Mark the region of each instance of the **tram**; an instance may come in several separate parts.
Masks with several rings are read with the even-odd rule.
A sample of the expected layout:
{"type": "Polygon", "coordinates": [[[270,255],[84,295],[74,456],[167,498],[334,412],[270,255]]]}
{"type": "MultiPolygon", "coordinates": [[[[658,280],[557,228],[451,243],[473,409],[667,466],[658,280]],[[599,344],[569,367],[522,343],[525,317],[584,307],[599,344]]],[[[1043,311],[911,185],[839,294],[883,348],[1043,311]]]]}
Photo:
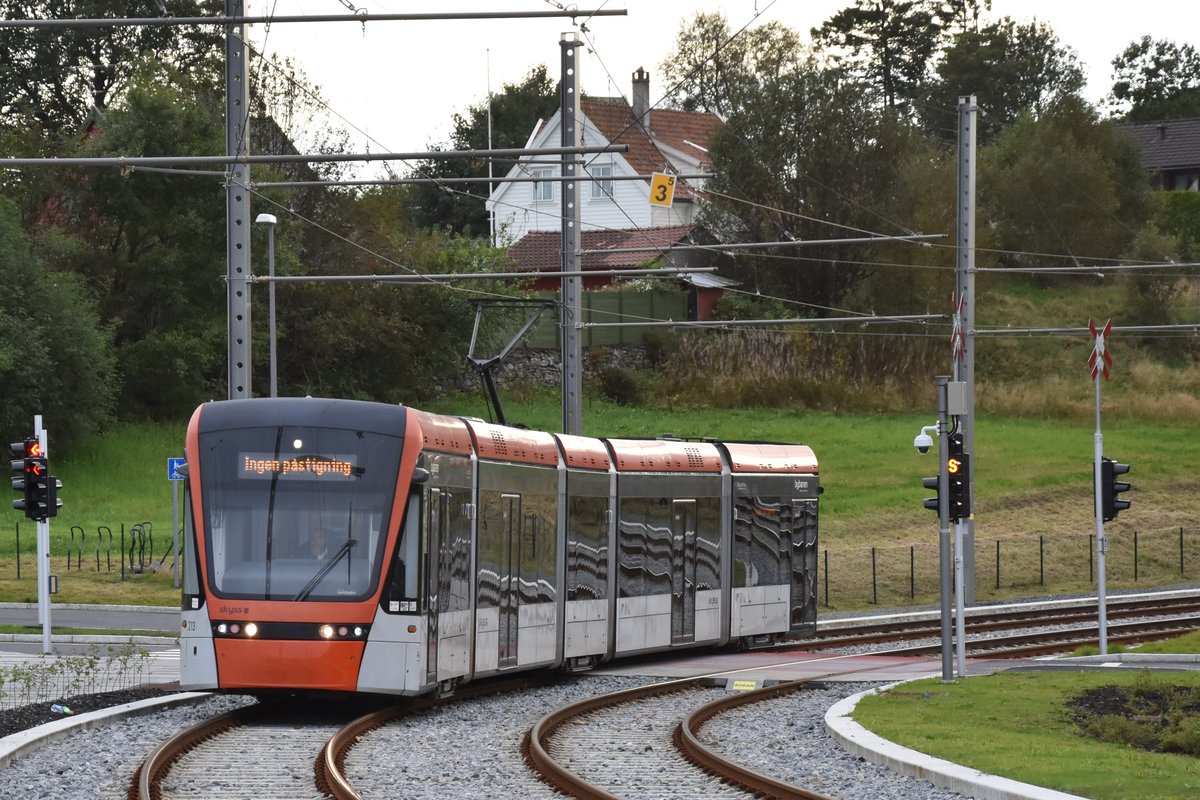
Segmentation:
{"type": "Polygon", "coordinates": [[[203,403],[194,413],[187,429],[181,639],[181,688],[265,694],[280,692],[349,692],[404,695],[447,693],[470,680],[519,670],[584,669],[616,658],[695,647],[756,646],[815,632],[819,486],[817,459],[807,445],[657,439],[604,439],[542,432],[420,411],[406,406],[339,399],[260,398],[203,403]]]}

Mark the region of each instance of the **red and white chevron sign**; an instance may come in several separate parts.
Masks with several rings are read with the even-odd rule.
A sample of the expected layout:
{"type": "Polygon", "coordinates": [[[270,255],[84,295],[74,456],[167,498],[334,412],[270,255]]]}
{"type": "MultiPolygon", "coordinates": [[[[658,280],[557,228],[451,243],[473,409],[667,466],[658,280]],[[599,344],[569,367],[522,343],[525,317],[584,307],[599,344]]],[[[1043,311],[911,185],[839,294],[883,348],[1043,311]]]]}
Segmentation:
{"type": "Polygon", "coordinates": [[[1093,321],[1090,318],[1088,324],[1091,335],[1094,340],[1094,346],[1088,361],[1092,380],[1098,380],[1098,374],[1102,374],[1106,380],[1110,378],[1110,370],[1112,366],[1112,359],[1106,348],[1107,339],[1111,331],[1111,319],[1106,321],[1102,330],[1098,331],[1093,321]]]}

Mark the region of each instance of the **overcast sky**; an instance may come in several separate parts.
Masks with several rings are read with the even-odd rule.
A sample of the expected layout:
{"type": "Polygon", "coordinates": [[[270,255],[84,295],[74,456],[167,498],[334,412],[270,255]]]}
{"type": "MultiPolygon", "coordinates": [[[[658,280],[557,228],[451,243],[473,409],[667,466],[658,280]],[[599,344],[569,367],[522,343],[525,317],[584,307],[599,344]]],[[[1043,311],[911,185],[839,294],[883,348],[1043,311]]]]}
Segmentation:
{"type": "MultiPolygon", "coordinates": [[[[297,23],[252,26],[250,39],[267,53],[294,58],[351,131],[351,150],[400,152],[421,151],[448,141],[452,116],[485,99],[488,88],[498,92],[503,84],[519,82],[533,66],[544,62],[557,80],[560,33],[580,30],[567,19],[550,19],[435,22],[297,23]]],[[[853,2],[844,0],[602,0],[573,4],[580,9],[628,10],[627,16],[597,17],[586,22],[588,50],[579,70],[586,94],[628,96],[631,73],[641,65],[651,73],[651,100],[660,99],[663,88],[657,67],[670,51],[681,25],[699,12],[722,11],[733,29],[775,20],[796,30],[807,40],[809,30],[853,2]]],[[[1200,47],[1200,1],[1180,0],[994,0],[988,19],[1010,16],[1021,22],[1036,19],[1049,24],[1064,43],[1076,50],[1089,78],[1085,96],[1098,102],[1111,87],[1111,61],[1130,41],[1145,35],[1200,47]]],[[[364,9],[368,14],[491,11],[546,11],[568,4],[552,0],[247,0],[246,14],[325,15],[364,9]]]]}

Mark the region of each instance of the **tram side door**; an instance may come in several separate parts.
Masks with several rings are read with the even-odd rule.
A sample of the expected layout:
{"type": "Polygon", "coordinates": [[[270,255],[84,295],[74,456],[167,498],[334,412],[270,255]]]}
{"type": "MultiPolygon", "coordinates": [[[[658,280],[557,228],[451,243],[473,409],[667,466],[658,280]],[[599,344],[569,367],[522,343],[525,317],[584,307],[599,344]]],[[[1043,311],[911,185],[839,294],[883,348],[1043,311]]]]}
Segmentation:
{"type": "Polygon", "coordinates": [[[673,504],[672,543],[672,587],[671,610],[672,643],[688,643],[694,641],[695,631],[696,576],[697,568],[697,504],[695,500],[676,500],[673,504]]]}
{"type": "Polygon", "coordinates": [[[501,577],[499,607],[499,654],[498,665],[500,669],[516,666],[518,662],[519,611],[522,542],[521,527],[522,520],[521,505],[521,496],[517,494],[502,494],[502,525],[501,548],[505,574],[501,577]]]}
{"type": "Polygon", "coordinates": [[[424,544],[426,616],[427,646],[426,671],[426,683],[438,683],[438,664],[439,614],[442,603],[440,592],[442,585],[441,578],[444,544],[447,533],[446,526],[446,494],[442,489],[434,488],[429,490],[424,544]]]}
{"type": "Polygon", "coordinates": [[[803,591],[803,587],[798,586],[793,568],[794,552],[797,545],[803,547],[803,530],[797,530],[797,517],[803,507],[803,501],[794,498],[789,501],[780,498],[779,510],[778,567],[779,580],[789,583],[789,611],[794,608],[797,594],[803,591]],[[800,540],[796,541],[798,535],[800,540]]]}

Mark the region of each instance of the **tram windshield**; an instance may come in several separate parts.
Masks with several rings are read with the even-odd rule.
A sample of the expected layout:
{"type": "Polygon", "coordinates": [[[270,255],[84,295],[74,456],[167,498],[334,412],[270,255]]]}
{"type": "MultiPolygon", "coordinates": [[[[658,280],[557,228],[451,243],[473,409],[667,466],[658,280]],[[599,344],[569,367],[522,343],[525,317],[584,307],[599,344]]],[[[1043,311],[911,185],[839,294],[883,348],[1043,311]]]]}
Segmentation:
{"type": "Polygon", "coordinates": [[[346,429],[284,426],[222,430],[200,433],[200,472],[203,496],[205,552],[210,589],[216,596],[226,598],[310,601],[355,601],[369,596],[375,591],[395,488],[402,442],[399,437],[346,429]]]}

